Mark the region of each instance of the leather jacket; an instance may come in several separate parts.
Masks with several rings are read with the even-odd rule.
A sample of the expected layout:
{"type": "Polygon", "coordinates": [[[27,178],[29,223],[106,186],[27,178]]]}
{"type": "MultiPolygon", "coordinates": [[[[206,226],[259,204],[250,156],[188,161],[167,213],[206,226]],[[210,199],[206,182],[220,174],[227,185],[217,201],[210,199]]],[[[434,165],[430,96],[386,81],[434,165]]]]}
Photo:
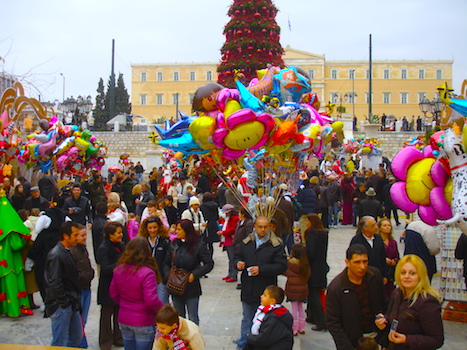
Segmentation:
{"type": "Polygon", "coordinates": [[[60,307],[64,309],[71,305],[73,312],[80,311],[81,305],[81,287],[78,276],[78,272],[72,255],[70,250],[66,248],[59,242],[50,251],[47,257],[44,274],[45,282],[46,300],[45,298],[46,310],[45,316],[50,317],[60,307]]]}

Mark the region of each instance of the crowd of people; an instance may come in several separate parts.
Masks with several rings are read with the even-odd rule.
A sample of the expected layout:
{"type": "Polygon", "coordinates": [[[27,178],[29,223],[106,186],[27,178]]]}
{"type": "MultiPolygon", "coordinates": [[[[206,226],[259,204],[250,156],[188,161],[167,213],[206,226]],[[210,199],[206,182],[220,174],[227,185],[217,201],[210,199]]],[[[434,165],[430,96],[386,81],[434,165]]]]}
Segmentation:
{"type": "Polygon", "coordinates": [[[147,182],[135,172],[117,173],[107,182],[97,170],[89,181],[70,183],[60,189],[52,175],[44,175],[34,187],[23,177],[14,180],[18,183],[13,189],[9,178],[4,178],[3,187],[11,203],[34,233],[25,265],[35,276],[35,283],[28,286],[31,308],[36,307],[32,294],[39,291],[52,325],[52,345],[87,348],[87,340],[84,333],[91,297],[90,284],[95,275],[86,246],[87,232],[91,233],[93,251],[99,282],[96,302],[100,305],[99,343],[100,349],[109,350],[115,345],[131,349],[205,349],[199,326],[199,304],[202,293],[202,281],[214,267],[213,246],[218,241],[229,261],[224,283],[236,283],[241,292],[242,316],[241,333],[236,341],[237,349],[292,349],[295,336],[305,333],[307,323],[313,324],[312,331],[329,331],[338,349],[373,349],[376,343],[391,349],[437,349],[444,341],[439,295],[429,284],[436,267],[434,257],[439,251],[439,242],[428,225],[414,221],[407,227],[405,252],[400,256],[397,243],[393,238],[392,215],[396,225],[400,225],[397,209],[390,199],[389,190],[395,179],[383,165],[376,171],[363,168],[357,171],[340,175],[326,175],[315,168],[303,178],[296,193],[291,193],[290,184],[272,177],[270,182],[258,185],[249,196],[241,179],[226,177],[216,185],[202,171],[191,175],[186,168],[172,175],[169,169],[153,169],[147,182]],[[329,271],[327,260],[329,230],[340,225],[354,225],[357,234],[350,240],[345,259],[346,268],[328,285],[327,275],[329,271]],[[176,291],[173,287],[173,275],[182,270],[187,282],[176,291]],[[284,290],[277,286],[279,274],[288,277],[284,290]],[[284,299],[291,302],[291,313],[282,304],[284,299]]]}

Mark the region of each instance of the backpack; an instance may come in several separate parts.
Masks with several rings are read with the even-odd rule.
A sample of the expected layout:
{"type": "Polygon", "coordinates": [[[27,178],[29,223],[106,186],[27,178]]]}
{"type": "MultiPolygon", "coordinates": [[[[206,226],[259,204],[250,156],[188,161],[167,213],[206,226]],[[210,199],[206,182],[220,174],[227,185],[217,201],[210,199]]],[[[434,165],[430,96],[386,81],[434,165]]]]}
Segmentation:
{"type": "Polygon", "coordinates": [[[291,196],[292,195],[285,195],[284,197],[286,196],[290,198],[290,200],[293,205],[295,215],[294,220],[295,221],[299,221],[302,215],[302,205],[296,198],[291,196]]]}

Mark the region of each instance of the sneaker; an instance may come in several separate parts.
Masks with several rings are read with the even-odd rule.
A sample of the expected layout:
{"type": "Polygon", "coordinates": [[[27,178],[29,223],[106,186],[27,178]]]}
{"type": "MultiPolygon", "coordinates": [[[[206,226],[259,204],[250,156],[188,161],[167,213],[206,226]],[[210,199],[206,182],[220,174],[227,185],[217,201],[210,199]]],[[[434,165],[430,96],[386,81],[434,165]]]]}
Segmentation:
{"type": "Polygon", "coordinates": [[[229,276],[226,276],[222,278],[222,280],[226,280],[230,278],[229,276]]]}
{"type": "Polygon", "coordinates": [[[238,284],[237,284],[236,288],[237,290],[241,290],[242,288],[242,284],[240,283],[238,284]]]}
{"type": "Polygon", "coordinates": [[[229,278],[224,281],[228,283],[234,282],[237,282],[237,280],[229,277],[229,278]]]}

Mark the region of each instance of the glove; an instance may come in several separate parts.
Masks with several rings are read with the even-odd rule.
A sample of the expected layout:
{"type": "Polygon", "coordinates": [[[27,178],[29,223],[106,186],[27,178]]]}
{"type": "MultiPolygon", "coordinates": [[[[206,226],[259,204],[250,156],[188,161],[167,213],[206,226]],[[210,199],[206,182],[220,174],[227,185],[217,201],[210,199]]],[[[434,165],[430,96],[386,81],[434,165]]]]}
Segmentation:
{"type": "Polygon", "coordinates": [[[25,271],[32,271],[32,269],[34,265],[34,261],[28,257],[25,262],[24,264],[25,268],[25,271]]]}

